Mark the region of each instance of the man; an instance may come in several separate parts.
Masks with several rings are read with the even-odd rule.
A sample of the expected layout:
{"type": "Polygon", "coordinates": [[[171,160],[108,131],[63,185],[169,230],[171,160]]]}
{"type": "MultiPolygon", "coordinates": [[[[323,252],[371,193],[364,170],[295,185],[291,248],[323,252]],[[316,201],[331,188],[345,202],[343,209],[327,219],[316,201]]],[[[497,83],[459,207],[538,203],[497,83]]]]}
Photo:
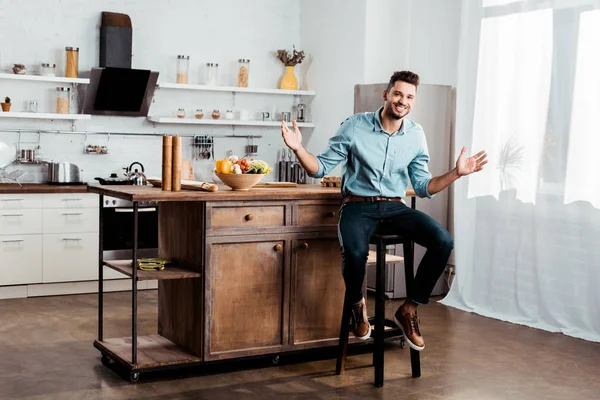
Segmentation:
{"type": "Polygon", "coordinates": [[[328,147],[316,157],[302,146],[302,136],[294,120],[292,131],[282,122],[282,135],[286,145],[294,151],[300,162],[310,176],[320,178],[327,174],[340,162],[345,161],[342,177],[343,203],[341,207],[338,229],[343,261],[342,269],[346,288],[346,303],[352,304],[351,329],[357,338],[365,340],[370,336],[371,327],[368,322],[365,300],[362,295],[370,237],[375,233],[400,234],[425,247],[427,250],[418,268],[411,297],[406,299],[396,312],[394,318],[412,349],[421,351],[424,347],[424,340],[420,333],[416,311],[418,305],[427,304],[431,293],[447,262],[453,248],[453,239],[442,226],[426,214],[410,208],[400,201],[405,194],[409,178],[417,196],[431,198],[459,178],[481,170],[487,162],[484,150],[467,159],[464,146],[453,170],[443,175],[432,178],[427,166],[429,158],[425,134],[420,125],[406,118],[415,104],[419,79],[418,75],[409,71],[393,73],[383,94],[384,106],[374,112],[356,114],[344,121],[336,133],[329,141],[328,147]]]}

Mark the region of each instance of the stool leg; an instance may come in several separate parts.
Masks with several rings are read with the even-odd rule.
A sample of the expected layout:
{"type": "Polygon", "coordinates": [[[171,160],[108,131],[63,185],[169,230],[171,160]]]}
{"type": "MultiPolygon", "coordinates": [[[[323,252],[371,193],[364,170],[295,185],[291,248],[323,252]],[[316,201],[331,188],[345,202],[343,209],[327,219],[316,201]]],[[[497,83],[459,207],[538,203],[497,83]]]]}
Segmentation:
{"type": "MultiPolygon", "coordinates": [[[[406,290],[407,297],[410,297],[412,293],[412,289],[414,285],[414,243],[410,241],[403,242],[403,246],[406,290]]],[[[411,348],[410,351],[412,377],[416,378],[421,376],[420,359],[420,352],[411,348]]]]}
{"type": "Polygon", "coordinates": [[[375,375],[375,387],[382,387],[384,379],[384,332],[385,310],[385,271],[386,247],[384,243],[380,242],[377,246],[376,277],[376,293],[375,316],[375,340],[374,353],[375,375]]]}
{"type": "Polygon", "coordinates": [[[336,365],[336,375],[340,375],[344,373],[347,351],[349,336],[349,332],[350,306],[344,301],[341,323],[339,339],[337,360],[336,365]]]}

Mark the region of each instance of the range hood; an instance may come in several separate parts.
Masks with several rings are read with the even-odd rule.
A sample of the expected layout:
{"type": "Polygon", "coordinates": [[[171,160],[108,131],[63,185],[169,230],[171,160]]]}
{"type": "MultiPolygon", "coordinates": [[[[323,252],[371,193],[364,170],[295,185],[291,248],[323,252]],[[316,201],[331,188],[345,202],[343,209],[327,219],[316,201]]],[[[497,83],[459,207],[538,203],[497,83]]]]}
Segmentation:
{"type": "Polygon", "coordinates": [[[115,116],[147,117],[158,78],[158,72],[136,69],[107,67],[105,68],[92,68],[90,76],[90,83],[87,88],[82,110],[83,114],[115,116]]]}

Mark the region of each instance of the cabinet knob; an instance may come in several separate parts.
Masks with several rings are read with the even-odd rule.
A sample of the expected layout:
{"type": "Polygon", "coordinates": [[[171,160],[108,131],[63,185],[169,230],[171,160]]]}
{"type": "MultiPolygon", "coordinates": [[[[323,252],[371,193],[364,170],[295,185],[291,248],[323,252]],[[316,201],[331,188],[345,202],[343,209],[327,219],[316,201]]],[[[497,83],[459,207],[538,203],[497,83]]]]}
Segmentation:
{"type": "Polygon", "coordinates": [[[308,243],[304,242],[302,243],[301,243],[299,247],[302,249],[308,249],[309,246],[308,243]]]}
{"type": "Polygon", "coordinates": [[[331,211],[329,213],[328,211],[325,215],[326,217],[333,218],[335,217],[335,212],[331,211]]]}
{"type": "Polygon", "coordinates": [[[278,252],[282,250],[282,245],[278,243],[278,244],[275,245],[274,248],[275,251],[278,252]]]}
{"type": "Polygon", "coordinates": [[[245,220],[248,221],[250,221],[254,219],[254,216],[252,214],[248,214],[245,216],[245,220]]]}

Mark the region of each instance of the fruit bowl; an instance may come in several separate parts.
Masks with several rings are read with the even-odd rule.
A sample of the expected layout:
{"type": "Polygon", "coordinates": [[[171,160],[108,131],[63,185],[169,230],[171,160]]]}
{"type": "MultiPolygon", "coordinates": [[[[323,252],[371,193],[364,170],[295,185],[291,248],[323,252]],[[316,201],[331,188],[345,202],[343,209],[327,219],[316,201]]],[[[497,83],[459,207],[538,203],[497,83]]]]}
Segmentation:
{"type": "Polygon", "coordinates": [[[258,183],[264,178],[265,174],[251,174],[253,173],[245,174],[229,174],[217,173],[218,178],[227,186],[231,188],[232,190],[247,191],[258,183]]]}

